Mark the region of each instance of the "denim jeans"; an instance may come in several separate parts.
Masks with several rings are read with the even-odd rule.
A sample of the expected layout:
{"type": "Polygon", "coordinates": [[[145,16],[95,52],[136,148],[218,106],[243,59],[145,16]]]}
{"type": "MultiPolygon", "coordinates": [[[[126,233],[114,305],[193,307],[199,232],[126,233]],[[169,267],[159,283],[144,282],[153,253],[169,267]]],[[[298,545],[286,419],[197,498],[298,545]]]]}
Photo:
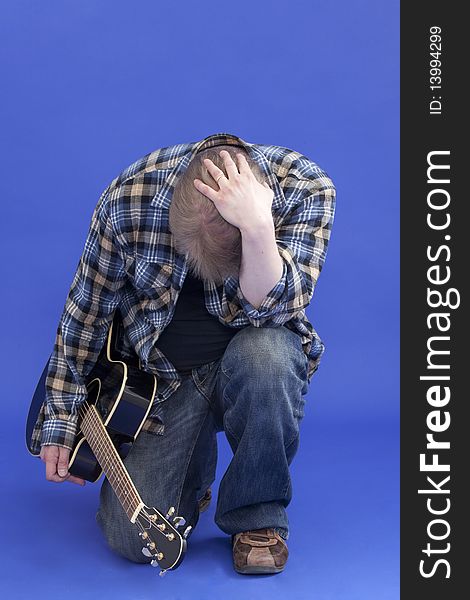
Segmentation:
{"type": "MultiPolygon", "coordinates": [[[[286,327],[262,328],[249,326],[238,331],[230,341],[220,359],[194,369],[184,377],[181,386],[164,402],[163,419],[166,428],[162,436],[141,431],[124,460],[127,469],[145,504],[153,506],[165,514],[171,505],[194,529],[199,519],[198,501],[215,480],[217,457],[217,433],[223,431],[234,453],[220,483],[214,520],[218,527],[228,535],[272,526],[285,540],[290,536],[286,509],[292,498],[292,486],[289,467],[299,446],[299,426],[304,414],[305,397],[308,387],[307,373],[308,359],[302,348],[301,338],[286,327]]],[[[108,481],[104,479],[100,492],[100,501],[96,519],[111,549],[135,562],[149,562],[141,552],[142,545],[136,526],[130,523],[108,481]]]]}

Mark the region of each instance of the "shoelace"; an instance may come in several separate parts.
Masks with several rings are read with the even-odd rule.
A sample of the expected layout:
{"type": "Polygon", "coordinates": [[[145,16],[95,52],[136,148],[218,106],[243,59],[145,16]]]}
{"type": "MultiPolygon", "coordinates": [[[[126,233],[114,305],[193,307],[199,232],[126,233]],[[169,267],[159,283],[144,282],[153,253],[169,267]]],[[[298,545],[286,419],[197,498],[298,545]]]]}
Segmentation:
{"type": "Polygon", "coordinates": [[[242,533],[239,537],[240,542],[256,547],[265,547],[275,545],[278,543],[278,539],[275,536],[273,530],[263,529],[264,530],[246,532],[242,533]]]}

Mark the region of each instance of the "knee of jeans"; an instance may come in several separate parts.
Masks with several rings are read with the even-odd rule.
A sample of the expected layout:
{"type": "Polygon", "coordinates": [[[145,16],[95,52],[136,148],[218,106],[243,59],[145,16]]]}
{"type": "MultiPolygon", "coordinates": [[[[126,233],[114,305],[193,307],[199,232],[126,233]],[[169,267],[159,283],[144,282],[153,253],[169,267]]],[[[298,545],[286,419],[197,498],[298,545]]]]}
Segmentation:
{"type": "Polygon", "coordinates": [[[130,523],[126,523],[122,526],[115,520],[105,518],[99,510],[94,517],[99,526],[105,538],[110,549],[121,556],[133,562],[142,564],[149,563],[151,559],[145,556],[142,552],[143,547],[138,536],[137,530],[132,530],[131,527],[135,527],[130,523]]]}
{"type": "Polygon", "coordinates": [[[267,374],[271,377],[282,377],[296,366],[301,368],[306,367],[307,359],[302,347],[301,338],[296,334],[285,327],[259,328],[248,326],[239,331],[229,342],[221,362],[221,368],[229,377],[235,371],[244,370],[246,374],[256,377],[262,374],[267,374]]]}

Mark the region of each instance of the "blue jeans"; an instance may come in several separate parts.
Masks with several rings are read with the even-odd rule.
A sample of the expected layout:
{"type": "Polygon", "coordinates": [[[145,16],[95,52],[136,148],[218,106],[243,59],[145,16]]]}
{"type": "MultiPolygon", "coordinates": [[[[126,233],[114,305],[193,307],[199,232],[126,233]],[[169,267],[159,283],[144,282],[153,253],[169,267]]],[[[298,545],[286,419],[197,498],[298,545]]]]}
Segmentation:
{"type": "MultiPolygon", "coordinates": [[[[214,520],[218,527],[228,535],[272,526],[285,540],[289,534],[286,508],[291,501],[292,489],[289,466],[298,448],[299,440],[299,425],[304,415],[305,396],[308,388],[307,372],[308,360],[298,335],[285,327],[259,328],[249,326],[238,331],[228,344],[222,358],[194,369],[184,377],[181,385],[164,404],[163,415],[165,430],[162,436],[141,431],[124,462],[145,504],[153,506],[165,514],[170,505],[195,528],[199,517],[198,501],[215,480],[217,456],[217,432],[224,431],[233,452],[233,457],[220,483],[214,520]]],[[[100,492],[100,503],[96,518],[111,548],[134,562],[149,562],[141,552],[142,546],[137,527],[129,522],[108,481],[104,479],[100,492]]]]}

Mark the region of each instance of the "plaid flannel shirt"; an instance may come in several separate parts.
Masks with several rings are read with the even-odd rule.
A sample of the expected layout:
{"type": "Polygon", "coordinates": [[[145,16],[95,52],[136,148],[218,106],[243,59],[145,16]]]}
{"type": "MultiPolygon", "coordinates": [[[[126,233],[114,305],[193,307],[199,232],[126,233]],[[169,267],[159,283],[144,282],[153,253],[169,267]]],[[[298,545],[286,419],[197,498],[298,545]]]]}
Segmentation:
{"type": "Polygon", "coordinates": [[[207,310],[228,327],[276,327],[284,325],[301,336],[303,347],[309,358],[308,380],[318,367],[325,346],[306,316],[305,310],[310,301],[325,258],[335,210],[335,187],[326,173],[305,155],[284,147],[250,143],[230,133],[216,133],[196,142],[177,144],[152,151],[123,170],[102,193],[94,210],[84,248],[57,329],[46,380],[45,399],[32,435],[32,446],[39,453],[41,445],[57,445],[72,448],[77,429],[78,407],[87,398],[86,377],[92,369],[105,342],[115,312],[118,307],[129,346],[140,358],[141,368],[157,376],[158,393],[143,429],[161,435],[165,428],[160,414],[162,405],[181,384],[181,376],[171,363],[154,344],[171,319],[187,270],[185,257],[175,253],[168,225],[168,209],[175,184],[196,152],[208,147],[224,144],[234,144],[245,148],[262,169],[274,194],[272,209],[277,246],[283,265],[282,276],[256,309],[245,297],[235,278],[228,276],[220,287],[205,281],[204,290],[207,310]]]}

